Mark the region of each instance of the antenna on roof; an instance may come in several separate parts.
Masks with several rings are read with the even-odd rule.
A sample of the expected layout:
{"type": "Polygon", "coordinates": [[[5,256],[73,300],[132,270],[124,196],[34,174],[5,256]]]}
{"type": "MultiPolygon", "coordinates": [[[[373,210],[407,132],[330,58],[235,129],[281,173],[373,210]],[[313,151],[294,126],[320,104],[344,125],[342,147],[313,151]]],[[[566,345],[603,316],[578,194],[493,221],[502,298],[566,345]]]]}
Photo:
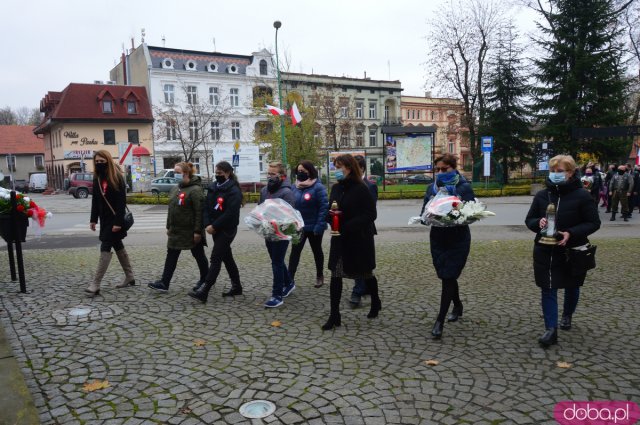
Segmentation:
{"type": "Polygon", "coordinates": [[[165,47],[165,45],[166,39],[164,35],[163,34],[161,40],[162,42],[162,46],[165,47]]]}
{"type": "Polygon", "coordinates": [[[212,51],[217,52],[216,44],[216,40],[214,36],[212,40],[214,48],[214,50],[212,51]]]}
{"type": "Polygon", "coordinates": [[[145,28],[142,28],[141,31],[141,43],[144,44],[145,36],[145,28]]]}

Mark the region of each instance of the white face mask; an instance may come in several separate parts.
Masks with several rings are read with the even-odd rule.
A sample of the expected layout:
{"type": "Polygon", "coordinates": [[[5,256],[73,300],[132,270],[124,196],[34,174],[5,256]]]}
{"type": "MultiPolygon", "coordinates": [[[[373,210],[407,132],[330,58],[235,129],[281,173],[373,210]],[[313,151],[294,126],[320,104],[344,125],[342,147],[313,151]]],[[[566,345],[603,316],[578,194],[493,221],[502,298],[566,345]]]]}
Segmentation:
{"type": "Polygon", "coordinates": [[[183,180],[183,174],[177,173],[175,173],[174,176],[176,179],[183,180]]]}

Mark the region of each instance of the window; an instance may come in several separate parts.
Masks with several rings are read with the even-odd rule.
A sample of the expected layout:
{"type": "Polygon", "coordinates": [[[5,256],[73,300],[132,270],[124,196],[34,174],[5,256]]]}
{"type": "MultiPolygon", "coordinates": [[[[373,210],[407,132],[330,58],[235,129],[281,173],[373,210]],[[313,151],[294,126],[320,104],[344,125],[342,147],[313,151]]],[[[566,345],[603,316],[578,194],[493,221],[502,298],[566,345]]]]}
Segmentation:
{"type": "Polygon", "coordinates": [[[104,144],[107,145],[115,145],[116,141],[115,134],[115,130],[103,130],[104,140],[104,144]]]}
{"type": "Polygon", "coordinates": [[[376,103],[372,102],[370,102],[369,105],[369,119],[376,119],[377,114],[376,113],[376,103]]]}
{"type": "Polygon", "coordinates": [[[176,122],[172,120],[168,120],[166,123],[167,136],[167,140],[176,140],[177,138],[177,133],[176,122]]]}
{"type": "Polygon", "coordinates": [[[411,118],[414,119],[415,119],[415,110],[411,110],[411,118]]]}
{"type": "Polygon", "coordinates": [[[187,86],[187,98],[188,104],[193,105],[197,104],[197,87],[195,86],[187,86]]]}
{"type": "Polygon", "coordinates": [[[34,158],[35,167],[38,169],[43,168],[44,168],[44,156],[42,155],[35,155],[34,158]]]}
{"type": "Polygon", "coordinates": [[[389,114],[390,110],[388,105],[385,105],[384,108],[384,120],[387,121],[388,121],[389,117],[389,114]]]}
{"type": "Polygon", "coordinates": [[[264,155],[260,154],[259,157],[259,171],[262,173],[264,170],[264,155]]]}
{"type": "Polygon", "coordinates": [[[220,123],[217,121],[212,121],[211,124],[211,137],[212,141],[219,141],[220,139],[220,123]]]}
{"type": "Polygon", "coordinates": [[[455,142],[453,141],[449,141],[448,145],[449,151],[449,153],[454,154],[455,152],[455,142]]]}
{"type": "Polygon", "coordinates": [[[370,128],[369,131],[369,145],[370,147],[374,147],[377,146],[377,128],[370,128]]]}
{"type": "Polygon", "coordinates": [[[340,117],[343,118],[347,118],[348,116],[348,110],[347,106],[341,106],[340,111],[340,117]]]}
{"type": "Polygon", "coordinates": [[[348,134],[342,133],[340,139],[340,146],[344,147],[348,147],[349,145],[349,141],[348,134]]]}
{"type": "Polygon", "coordinates": [[[356,118],[363,118],[363,102],[356,102],[356,118]]]}
{"type": "Polygon", "coordinates": [[[196,174],[200,174],[200,158],[198,157],[192,157],[192,163],[195,168],[196,172],[196,174]]]}
{"type": "Polygon", "coordinates": [[[431,114],[431,120],[436,120],[437,118],[437,113],[434,111],[432,111],[431,114]]]}
{"type": "Polygon", "coordinates": [[[198,122],[194,120],[190,120],[189,125],[189,136],[191,141],[194,141],[198,139],[198,122]]]}
{"type": "Polygon", "coordinates": [[[128,142],[130,143],[139,145],[139,133],[137,129],[135,130],[128,130],[128,142]]]}
{"type": "Polygon", "coordinates": [[[406,112],[406,118],[409,119],[410,119],[410,117],[411,111],[407,109],[406,112]]]}
{"type": "Polygon", "coordinates": [[[174,85],[172,84],[164,84],[163,88],[164,94],[164,100],[165,104],[173,104],[174,102],[174,85]]]}
{"type": "Polygon", "coordinates": [[[232,107],[236,107],[239,106],[239,89],[237,88],[231,88],[230,91],[230,103],[232,107]]]}
{"type": "Polygon", "coordinates": [[[417,119],[420,120],[421,112],[421,110],[417,110],[417,119]]]}
{"type": "Polygon", "coordinates": [[[234,121],[235,122],[231,122],[231,132],[232,140],[240,140],[240,122],[234,121]]]}
{"type": "Polygon", "coordinates": [[[260,71],[260,75],[267,75],[267,69],[268,71],[266,59],[265,61],[264,59],[260,61],[259,65],[260,71]]]}
{"type": "Polygon", "coordinates": [[[218,87],[210,87],[209,90],[209,101],[210,105],[217,106],[219,105],[219,96],[218,87]]]}
{"type": "Polygon", "coordinates": [[[129,100],[128,102],[127,100],[127,110],[128,114],[136,114],[137,112],[136,101],[129,100]]]}
{"type": "Polygon", "coordinates": [[[358,130],[356,130],[356,147],[363,147],[364,145],[364,131],[360,129],[358,130]]]}
{"type": "Polygon", "coordinates": [[[104,99],[102,104],[103,106],[103,113],[113,113],[113,103],[111,99],[104,99]]]}
{"type": "Polygon", "coordinates": [[[370,92],[371,94],[375,94],[375,90],[371,89],[370,92]]]}

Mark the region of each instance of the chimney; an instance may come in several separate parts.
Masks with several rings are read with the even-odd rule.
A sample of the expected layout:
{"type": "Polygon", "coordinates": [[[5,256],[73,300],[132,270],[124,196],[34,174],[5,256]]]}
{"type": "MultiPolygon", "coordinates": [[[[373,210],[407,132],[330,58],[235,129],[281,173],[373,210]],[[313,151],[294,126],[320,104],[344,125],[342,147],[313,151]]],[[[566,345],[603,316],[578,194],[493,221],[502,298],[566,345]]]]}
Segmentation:
{"type": "Polygon", "coordinates": [[[127,85],[127,75],[126,62],[126,58],[125,53],[122,53],[121,59],[123,74],[123,85],[127,85]]]}
{"type": "Polygon", "coordinates": [[[367,79],[367,74],[365,70],[364,73],[364,79],[367,79]]]}
{"type": "Polygon", "coordinates": [[[432,95],[431,91],[426,91],[425,94],[425,98],[431,98],[432,96],[432,95]]]}

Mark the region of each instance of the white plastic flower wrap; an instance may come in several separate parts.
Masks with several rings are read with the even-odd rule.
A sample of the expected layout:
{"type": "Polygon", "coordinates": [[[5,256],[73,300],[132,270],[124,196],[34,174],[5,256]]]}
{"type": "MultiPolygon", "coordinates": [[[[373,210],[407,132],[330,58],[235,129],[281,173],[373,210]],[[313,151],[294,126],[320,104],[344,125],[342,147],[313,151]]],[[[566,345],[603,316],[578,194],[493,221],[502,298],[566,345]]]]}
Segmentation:
{"type": "Polygon", "coordinates": [[[263,203],[257,206],[245,217],[244,221],[246,225],[267,240],[274,241],[291,240],[293,244],[297,244],[300,240],[301,235],[304,227],[304,222],[300,213],[288,203],[280,198],[275,199],[268,199],[263,203]]]}
{"type": "Polygon", "coordinates": [[[462,201],[456,196],[449,195],[446,191],[439,191],[427,204],[421,217],[411,217],[408,224],[414,224],[419,222],[438,227],[447,227],[467,225],[486,217],[495,216],[493,212],[486,210],[486,205],[477,199],[473,201],[462,201]]]}

